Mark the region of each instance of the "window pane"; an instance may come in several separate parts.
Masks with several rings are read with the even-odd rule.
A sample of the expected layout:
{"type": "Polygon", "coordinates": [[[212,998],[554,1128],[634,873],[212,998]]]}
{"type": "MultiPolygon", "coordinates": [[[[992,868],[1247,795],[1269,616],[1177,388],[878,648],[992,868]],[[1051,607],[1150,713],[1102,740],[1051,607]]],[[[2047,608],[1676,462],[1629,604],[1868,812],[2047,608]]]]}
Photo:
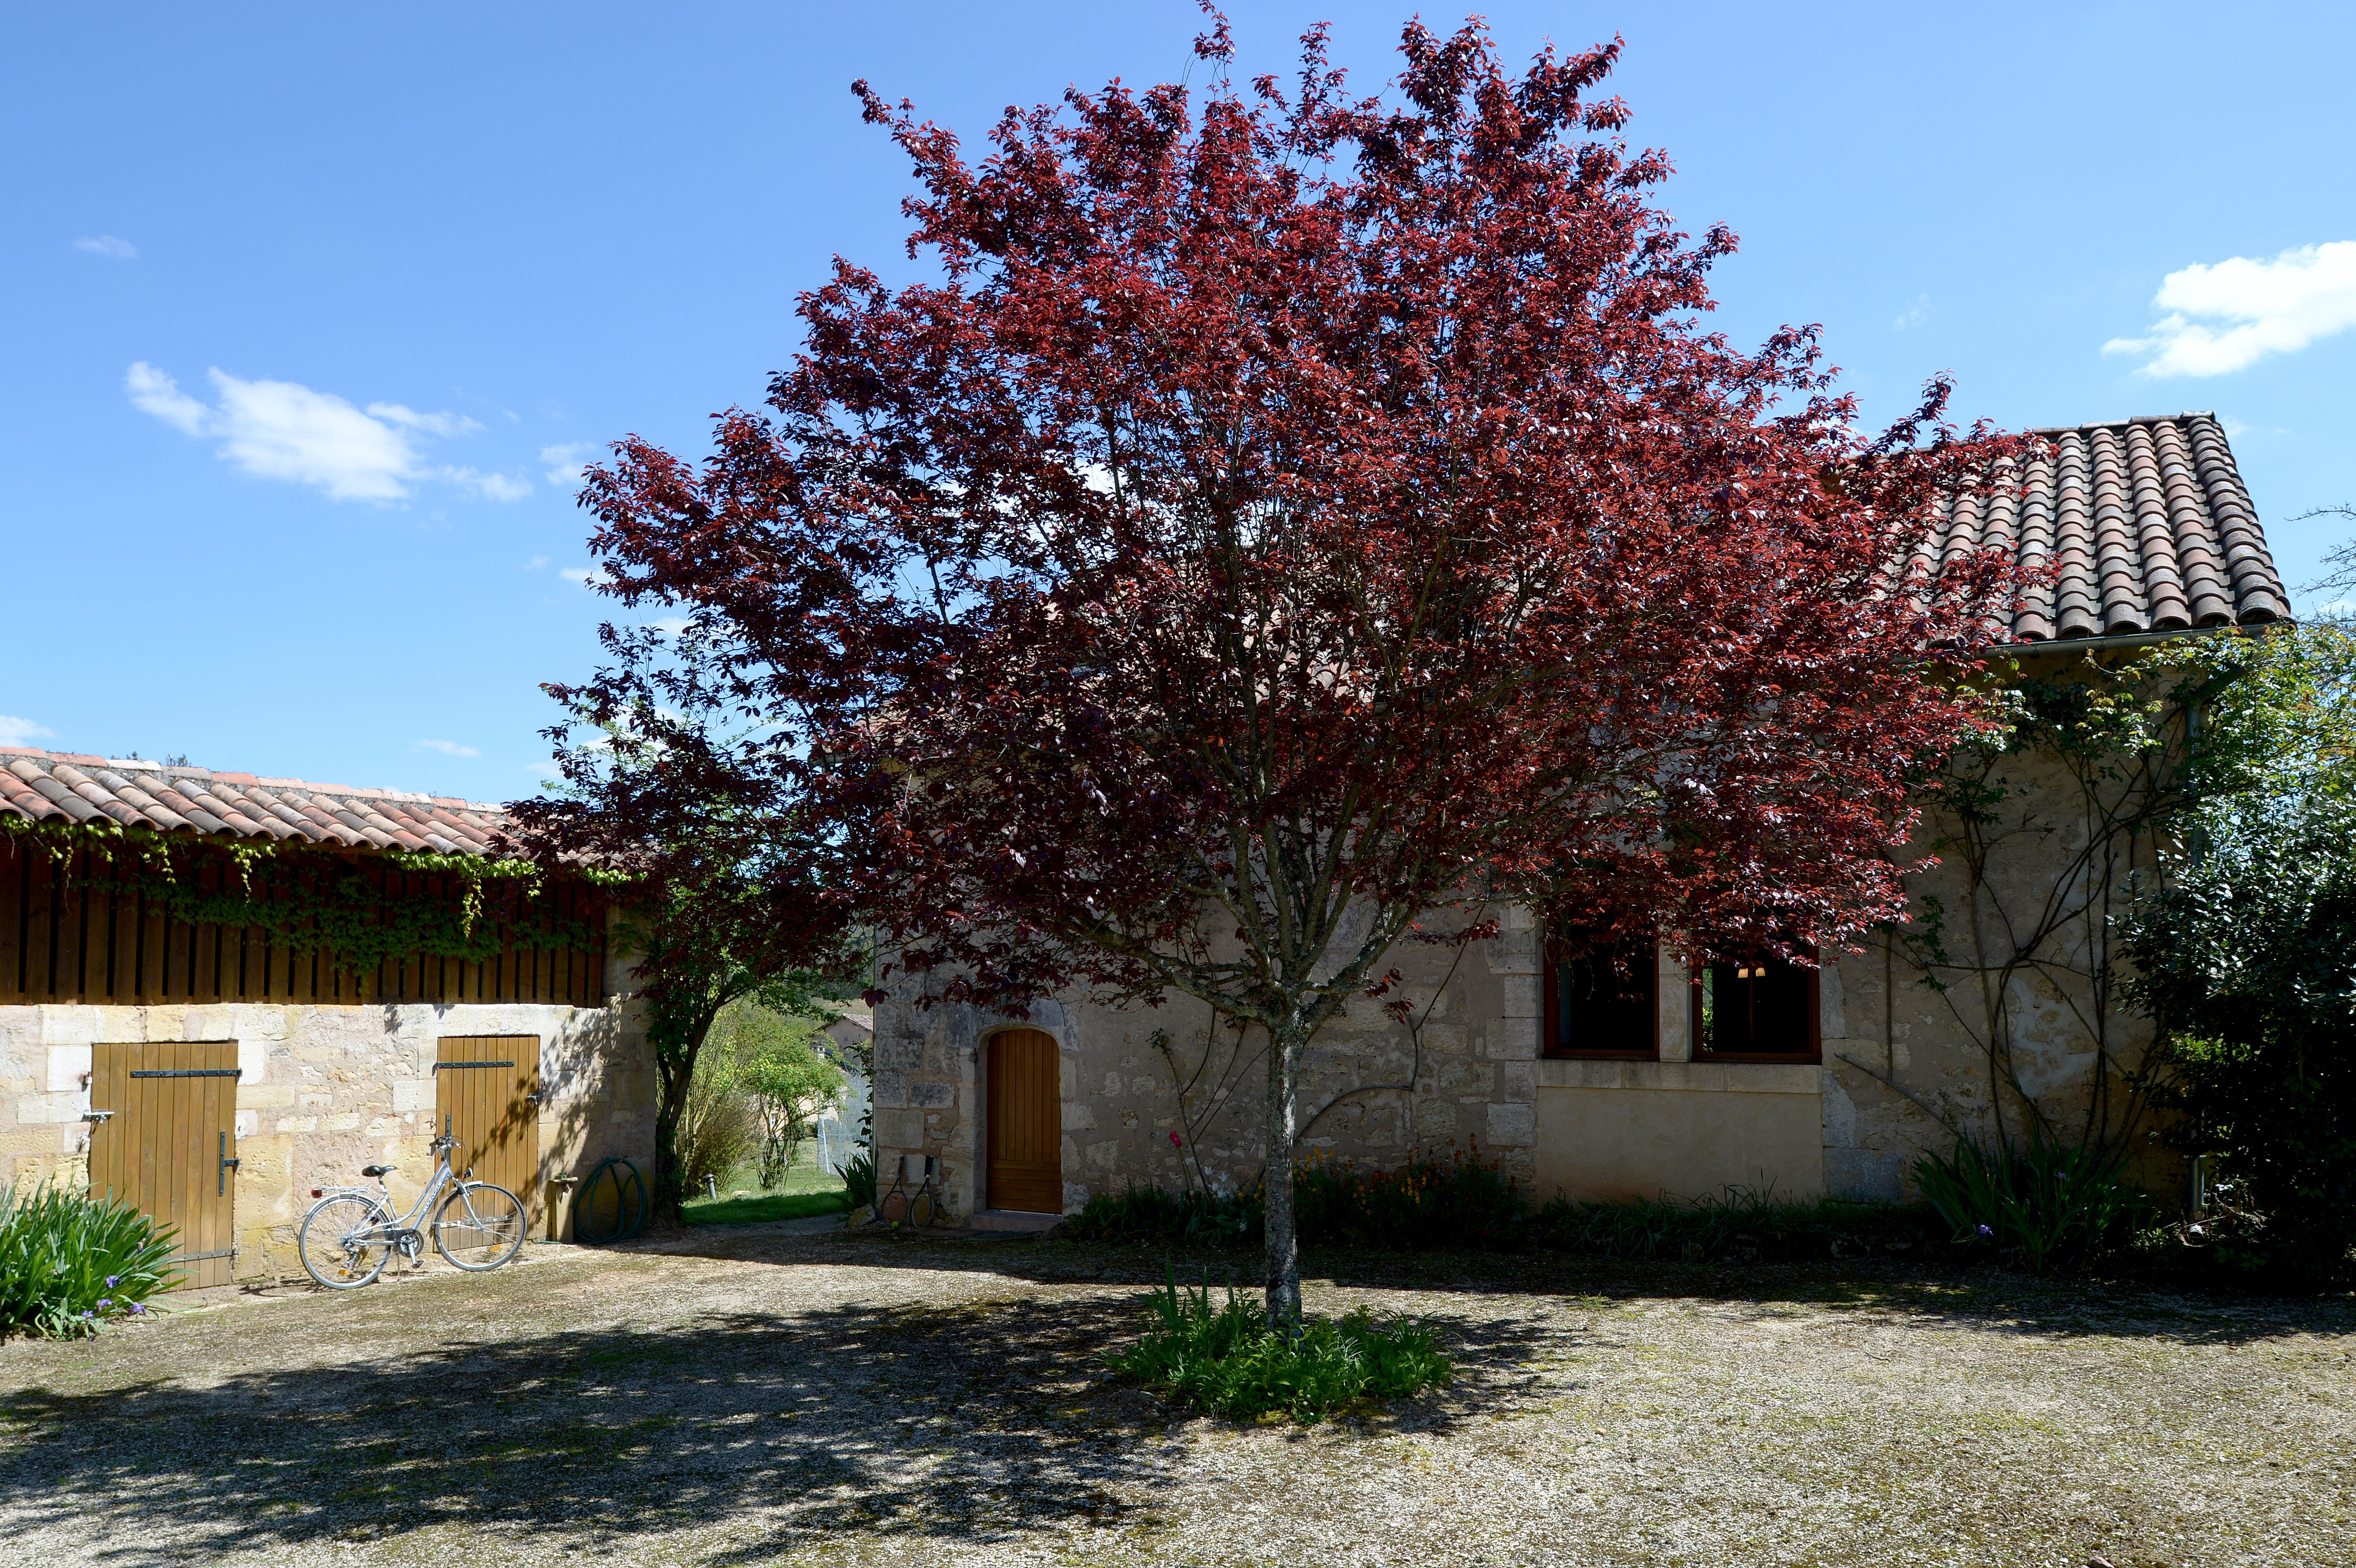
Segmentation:
{"type": "Polygon", "coordinates": [[[1697,1054],[1811,1056],[1814,1052],[1810,1002],[1812,970],[1772,957],[1713,962],[1703,969],[1696,1000],[1697,1054]]]}
{"type": "Polygon", "coordinates": [[[1631,943],[1557,958],[1554,966],[1556,1036],[1549,1049],[1566,1052],[1591,1051],[1651,1054],[1655,1048],[1656,957],[1651,943],[1631,943]]]}

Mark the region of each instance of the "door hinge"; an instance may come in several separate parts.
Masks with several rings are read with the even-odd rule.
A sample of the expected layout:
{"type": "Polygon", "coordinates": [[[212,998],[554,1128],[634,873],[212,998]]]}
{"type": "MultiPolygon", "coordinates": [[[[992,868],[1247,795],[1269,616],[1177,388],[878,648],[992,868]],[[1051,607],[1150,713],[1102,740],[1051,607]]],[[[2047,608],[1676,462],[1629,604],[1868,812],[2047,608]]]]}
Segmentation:
{"type": "Polygon", "coordinates": [[[225,1076],[237,1077],[241,1075],[242,1068],[222,1069],[136,1070],[128,1073],[131,1078],[143,1079],[225,1076]]]}

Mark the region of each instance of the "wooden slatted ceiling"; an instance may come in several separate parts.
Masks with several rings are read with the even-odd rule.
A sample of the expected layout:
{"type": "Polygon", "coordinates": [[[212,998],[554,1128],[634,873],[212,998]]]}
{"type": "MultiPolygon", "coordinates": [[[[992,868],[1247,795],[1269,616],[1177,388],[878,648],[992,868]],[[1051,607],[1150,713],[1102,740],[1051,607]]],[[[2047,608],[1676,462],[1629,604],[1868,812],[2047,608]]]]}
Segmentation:
{"type": "MultiPolygon", "coordinates": [[[[483,890],[481,917],[504,934],[498,953],[480,963],[419,953],[390,958],[358,978],[323,950],[272,941],[266,929],[177,922],[141,893],[135,867],[91,849],[76,849],[62,860],[0,836],[0,1005],[39,1003],[127,1004],[253,1001],[349,1005],[391,1002],[540,1002],[594,1006],[604,1001],[604,909],[594,887],[572,879],[550,879],[532,901],[515,881],[494,881],[483,890]],[[550,950],[517,943],[517,931],[553,931],[573,921],[587,925],[594,946],[550,950]]],[[[385,893],[445,904],[461,891],[442,877],[361,863],[385,893]]],[[[215,864],[196,870],[199,892],[221,892],[228,869],[215,864]]]]}

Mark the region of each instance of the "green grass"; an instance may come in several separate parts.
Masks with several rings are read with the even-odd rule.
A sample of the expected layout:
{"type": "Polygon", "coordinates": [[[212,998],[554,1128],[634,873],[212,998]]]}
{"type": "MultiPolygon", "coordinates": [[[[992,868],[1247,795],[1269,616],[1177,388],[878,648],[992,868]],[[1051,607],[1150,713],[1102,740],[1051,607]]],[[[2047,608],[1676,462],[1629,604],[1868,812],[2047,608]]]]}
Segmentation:
{"type": "Polygon", "coordinates": [[[763,1191],[751,1169],[739,1170],[720,1184],[720,1197],[695,1196],[682,1205],[682,1217],[688,1224],[732,1224],[764,1222],[843,1212],[851,1206],[840,1175],[816,1167],[808,1154],[787,1172],[782,1189],[763,1191]]]}
{"type": "Polygon", "coordinates": [[[1117,1374],[1215,1414],[1246,1420],[1287,1416],[1307,1425],[1339,1412],[1370,1407],[1452,1381],[1452,1369],[1428,1328],[1413,1322],[1377,1323],[1364,1307],[1335,1320],[1307,1318],[1291,1338],[1270,1328],[1258,1304],[1241,1299],[1230,1285],[1224,1305],[1213,1307],[1206,1283],[1196,1290],[1176,1287],[1173,1276],[1148,1299],[1158,1320],[1140,1342],[1110,1362],[1117,1374]]]}

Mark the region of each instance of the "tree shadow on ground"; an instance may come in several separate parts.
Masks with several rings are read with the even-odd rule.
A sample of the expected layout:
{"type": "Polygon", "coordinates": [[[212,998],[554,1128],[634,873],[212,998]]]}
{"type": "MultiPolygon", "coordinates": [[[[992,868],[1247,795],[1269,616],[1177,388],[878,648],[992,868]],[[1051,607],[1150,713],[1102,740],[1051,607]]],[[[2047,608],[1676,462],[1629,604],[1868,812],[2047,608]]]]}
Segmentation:
{"type": "MultiPolygon", "coordinates": [[[[1119,1299],[707,1317],[646,1331],[601,1330],[444,1348],[380,1362],[242,1373],[205,1388],[160,1381],[84,1395],[20,1389],[0,1412],[0,1513],[14,1532],[57,1531],[94,1558],[125,1564],[402,1540],[438,1526],[564,1549],[648,1548],[648,1535],[695,1529],[700,1561],[758,1561],[847,1532],[969,1546],[1065,1529],[1152,1522],[1155,1490],[1176,1477],[1199,1430],[1146,1392],[1118,1386],[1102,1370],[1108,1349],[1140,1329],[1142,1314],[1119,1299]]],[[[1535,1327],[1440,1321],[1461,1366],[1477,1371],[1451,1392],[1395,1407],[1376,1424],[1444,1432],[1506,1395],[1476,1369],[1521,1363],[1535,1327]]]]}
{"type": "MultiPolygon", "coordinates": [[[[1343,1287],[1459,1295],[1528,1294],[1615,1300],[1691,1299],[1732,1306],[1800,1305],[1830,1310],[1873,1310],[1996,1331],[2047,1335],[2153,1338],[2190,1344],[2236,1344],[2295,1334],[2356,1335],[2356,1296],[2342,1293],[2300,1297],[2267,1296],[2200,1288],[2179,1281],[2032,1275],[1989,1267],[1939,1266],[1895,1257],[1781,1264],[1703,1264],[1604,1259],[1557,1253],[1408,1252],[1312,1247],[1304,1251],[1303,1271],[1343,1287]]],[[[991,1272],[1035,1283],[1094,1281],[1159,1285],[1168,1270],[1253,1289],[1260,1269],[1258,1254],[1248,1249],[970,1239],[956,1234],[876,1232],[788,1236],[776,1233],[701,1237],[662,1249],[740,1261],[826,1261],[878,1267],[991,1272]]]]}

